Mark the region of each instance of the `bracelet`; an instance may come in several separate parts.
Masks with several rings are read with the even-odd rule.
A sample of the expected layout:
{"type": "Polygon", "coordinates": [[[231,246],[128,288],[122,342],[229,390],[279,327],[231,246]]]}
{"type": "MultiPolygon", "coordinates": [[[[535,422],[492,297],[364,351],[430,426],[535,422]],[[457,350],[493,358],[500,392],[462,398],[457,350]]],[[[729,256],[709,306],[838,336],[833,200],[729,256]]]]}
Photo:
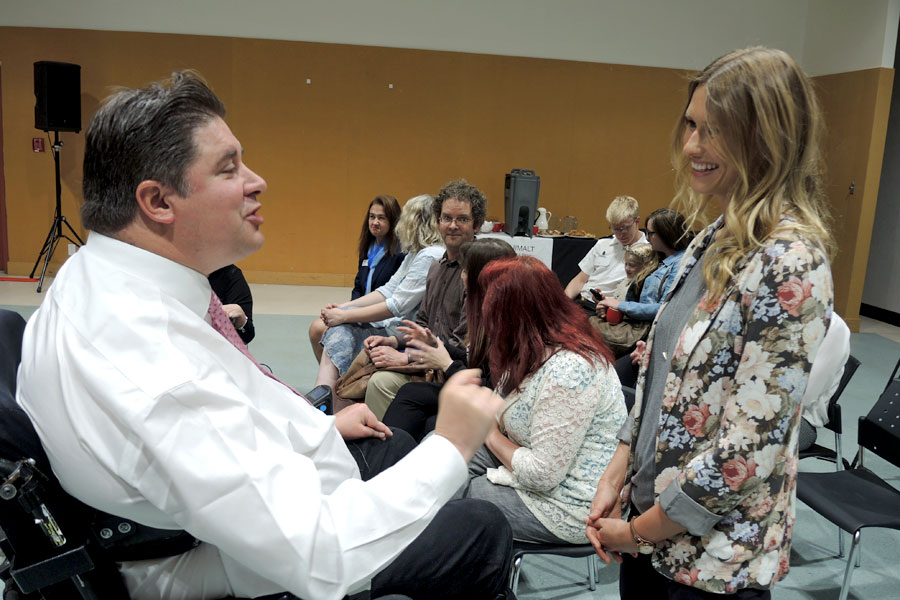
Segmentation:
{"type": "Polygon", "coordinates": [[[651,554],[656,548],[656,544],[653,542],[644,538],[637,533],[635,527],[635,522],[638,517],[633,517],[629,522],[629,526],[630,532],[634,541],[638,547],[638,552],[642,554],[651,554]]]}

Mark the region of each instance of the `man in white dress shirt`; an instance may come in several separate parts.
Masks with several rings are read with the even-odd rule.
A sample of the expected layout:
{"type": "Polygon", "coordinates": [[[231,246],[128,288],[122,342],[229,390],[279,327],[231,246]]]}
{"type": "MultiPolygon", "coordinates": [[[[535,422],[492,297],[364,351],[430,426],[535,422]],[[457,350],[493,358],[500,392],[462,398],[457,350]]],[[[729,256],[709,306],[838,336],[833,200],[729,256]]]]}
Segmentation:
{"type": "Polygon", "coordinates": [[[91,233],[86,245],[67,261],[26,329],[17,398],[32,420],[63,487],[80,500],[103,511],[162,529],[184,529],[203,543],[190,552],[163,559],[124,563],[122,571],[133,599],[254,597],[288,591],[306,600],[339,598],[372,587],[372,596],[399,592],[418,598],[493,598],[504,591],[511,546],[509,530],[500,512],[482,504],[445,503],[466,480],[466,463],[482,444],[501,402],[479,385],[475,371],[447,383],[435,435],[405,455],[403,432],[395,436],[361,404],[330,417],[322,414],[280,382],[265,375],[249,357],[210,324],[218,314],[207,279],[208,273],[249,256],[263,244],[260,196],[266,182],[243,163],[241,146],[224,121],[224,106],[197,74],[176,73],[170,82],[118,93],[97,112],[86,134],[82,220],[91,233]]]}

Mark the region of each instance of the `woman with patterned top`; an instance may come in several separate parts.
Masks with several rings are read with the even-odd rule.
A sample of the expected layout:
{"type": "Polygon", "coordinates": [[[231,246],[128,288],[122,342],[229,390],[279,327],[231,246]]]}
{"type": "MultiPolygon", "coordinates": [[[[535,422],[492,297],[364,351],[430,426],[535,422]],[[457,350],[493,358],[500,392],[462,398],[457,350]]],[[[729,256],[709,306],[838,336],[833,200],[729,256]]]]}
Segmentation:
{"type": "Polygon", "coordinates": [[[488,500],[502,508],[512,526],[514,540],[550,543],[587,543],[583,521],[600,477],[617,446],[616,434],[626,417],[623,395],[612,364],[612,356],[598,332],[589,325],[586,314],[566,297],[555,275],[539,261],[527,255],[491,261],[479,275],[479,289],[484,291],[483,301],[467,304],[470,331],[483,331],[486,342],[486,357],[495,391],[506,398],[496,426],[469,465],[470,480],[459,494],[488,500]]]}
{"type": "Polygon", "coordinates": [[[825,224],[820,145],[822,118],[809,80],[787,53],[760,47],[734,51],[714,61],[690,82],[687,105],[673,143],[673,161],[689,223],[694,224],[706,205],[714,202],[723,214],[696,237],[687,250],[667,302],[662,305],[642,354],[635,404],[614,457],[600,481],[587,521],[587,534],[602,558],[621,558],[620,591],[621,598],[709,598],[728,593],[739,598],[771,598],[769,589],[787,573],[793,522],[801,400],[807,386],[809,371],[833,314],[833,286],[827,254],[831,240],[825,224]],[[620,519],[620,509],[630,507],[630,521],[620,519]]]}

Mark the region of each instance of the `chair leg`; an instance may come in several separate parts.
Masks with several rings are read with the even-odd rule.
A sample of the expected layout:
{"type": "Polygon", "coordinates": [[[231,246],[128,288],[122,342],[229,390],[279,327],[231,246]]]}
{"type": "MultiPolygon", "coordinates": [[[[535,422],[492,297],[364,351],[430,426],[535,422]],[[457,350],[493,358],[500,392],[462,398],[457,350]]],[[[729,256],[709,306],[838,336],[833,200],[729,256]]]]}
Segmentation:
{"type": "Polygon", "coordinates": [[[845,573],[840,593],[839,600],[846,600],[849,593],[850,582],[855,565],[855,556],[858,550],[861,534],[861,530],[856,530],[853,534],[849,553],[847,559],[847,564],[845,568],[845,573]]]}
{"type": "Polygon", "coordinates": [[[843,558],[844,556],[844,543],[843,532],[841,528],[837,526],[838,542],[838,557],[843,558]]]}
{"type": "Polygon", "coordinates": [[[517,588],[519,580],[522,558],[523,560],[523,556],[518,556],[514,558],[510,572],[510,579],[509,586],[514,595],[517,593],[517,588]]]}
{"type": "Polygon", "coordinates": [[[596,564],[597,554],[593,554],[587,558],[588,564],[588,573],[589,589],[595,592],[598,573],[597,572],[597,562],[596,564]]]}

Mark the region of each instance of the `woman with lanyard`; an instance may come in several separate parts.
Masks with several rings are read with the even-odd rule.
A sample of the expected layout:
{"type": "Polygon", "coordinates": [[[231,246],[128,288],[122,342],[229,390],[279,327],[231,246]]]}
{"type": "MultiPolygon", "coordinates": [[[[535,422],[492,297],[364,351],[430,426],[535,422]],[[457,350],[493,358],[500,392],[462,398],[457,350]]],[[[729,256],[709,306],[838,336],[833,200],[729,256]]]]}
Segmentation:
{"type": "Polygon", "coordinates": [[[740,598],[771,598],[769,588],[787,574],[794,509],[800,405],[811,366],[832,316],[833,288],[827,253],[832,239],[825,225],[820,142],[822,119],[810,81],[787,53],[760,47],[734,51],[716,60],[690,81],[688,100],[673,146],[680,197],[692,225],[708,203],[718,206],[723,215],[698,235],[688,248],[668,299],[660,309],[643,352],[634,409],[620,433],[616,454],[599,482],[587,523],[587,535],[603,559],[621,559],[620,598],[714,598],[727,593],[740,598]],[[623,507],[631,507],[628,521],[619,516],[623,507]]]}
{"type": "MultiPolygon", "coordinates": [[[[402,251],[400,239],[395,230],[401,215],[401,209],[396,199],[388,195],[378,195],[370,202],[362,226],[358,250],[358,271],[354,281],[350,302],[354,302],[387,284],[403,263],[407,255],[402,251]]],[[[309,329],[310,344],[317,362],[322,360],[322,346],[320,342],[327,328],[323,320],[315,319],[309,329]]],[[[338,305],[330,304],[325,308],[338,305]]]]}
{"type": "Polygon", "coordinates": [[[397,270],[405,257],[401,251],[399,239],[396,235],[394,229],[401,213],[400,205],[392,195],[378,195],[370,202],[360,235],[358,252],[359,260],[358,270],[351,295],[352,301],[386,284],[397,270]]]}

